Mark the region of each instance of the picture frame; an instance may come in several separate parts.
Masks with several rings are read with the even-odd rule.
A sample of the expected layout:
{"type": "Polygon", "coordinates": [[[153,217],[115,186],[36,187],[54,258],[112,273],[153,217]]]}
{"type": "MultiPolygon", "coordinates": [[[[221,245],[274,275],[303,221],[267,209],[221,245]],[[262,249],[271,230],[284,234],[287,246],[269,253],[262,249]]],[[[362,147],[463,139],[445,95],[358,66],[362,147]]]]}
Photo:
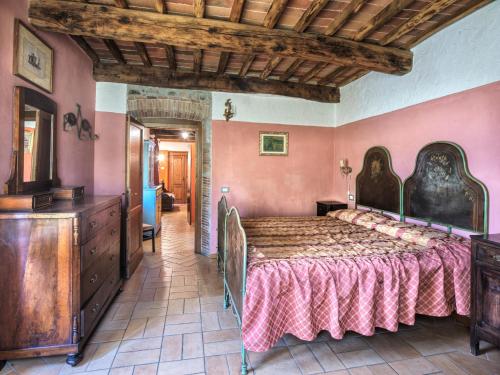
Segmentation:
{"type": "Polygon", "coordinates": [[[267,132],[261,131],[259,134],[259,156],[288,156],[288,132],[267,132]]]}
{"type": "Polygon", "coordinates": [[[14,49],[13,74],[29,82],[48,93],[53,93],[54,52],[53,48],[35,34],[19,19],[15,19],[14,28],[14,49]]]}

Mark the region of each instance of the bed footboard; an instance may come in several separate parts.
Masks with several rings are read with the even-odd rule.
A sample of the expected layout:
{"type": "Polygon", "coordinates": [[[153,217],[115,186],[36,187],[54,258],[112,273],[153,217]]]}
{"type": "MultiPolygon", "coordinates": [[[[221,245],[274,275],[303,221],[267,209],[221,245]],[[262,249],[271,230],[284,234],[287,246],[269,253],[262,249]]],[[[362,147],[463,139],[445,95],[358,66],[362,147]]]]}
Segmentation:
{"type": "Polygon", "coordinates": [[[218,237],[217,242],[217,263],[218,271],[221,272],[223,271],[224,256],[225,242],[225,229],[226,217],[228,213],[228,207],[226,197],[223,195],[218,203],[218,220],[217,233],[218,237]]]}
{"type": "MultiPolygon", "coordinates": [[[[240,330],[242,325],[244,300],[246,291],[247,252],[247,244],[246,235],[241,223],[240,217],[237,209],[233,206],[229,211],[226,217],[225,233],[226,237],[225,245],[224,268],[224,308],[228,308],[228,305],[231,304],[233,311],[236,316],[240,330]]],[[[246,375],[247,371],[245,349],[242,342],[241,352],[242,358],[242,366],[241,371],[242,375],[246,375]]]]}

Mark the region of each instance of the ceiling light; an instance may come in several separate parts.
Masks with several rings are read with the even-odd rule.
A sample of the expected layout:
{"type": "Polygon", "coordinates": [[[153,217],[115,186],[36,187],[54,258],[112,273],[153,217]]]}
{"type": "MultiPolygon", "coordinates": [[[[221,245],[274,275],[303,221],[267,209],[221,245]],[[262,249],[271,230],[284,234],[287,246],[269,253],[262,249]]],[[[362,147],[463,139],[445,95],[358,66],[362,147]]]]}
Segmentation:
{"type": "Polygon", "coordinates": [[[183,139],[187,139],[189,137],[189,133],[185,131],[184,130],[181,134],[181,135],[183,139]]]}

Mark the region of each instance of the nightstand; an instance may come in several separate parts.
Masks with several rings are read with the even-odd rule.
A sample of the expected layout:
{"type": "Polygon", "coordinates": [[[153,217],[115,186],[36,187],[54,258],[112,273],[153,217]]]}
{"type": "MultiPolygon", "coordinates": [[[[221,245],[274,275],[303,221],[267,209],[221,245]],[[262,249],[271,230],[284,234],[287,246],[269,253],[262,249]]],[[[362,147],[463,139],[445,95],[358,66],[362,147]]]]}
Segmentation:
{"type": "Polygon", "coordinates": [[[489,235],[479,235],[471,236],[472,244],[471,273],[472,277],[471,300],[471,333],[470,342],[472,355],[479,355],[479,340],[484,340],[500,347],[500,239],[500,234],[491,234],[489,235]]]}
{"type": "Polygon", "coordinates": [[[336,201],[317,201],[317,216],[326,216],[326,215],[329,211],[333,211],[341,209],[347,209],[348,205],[345,203],[340,202],[336,201]]]}

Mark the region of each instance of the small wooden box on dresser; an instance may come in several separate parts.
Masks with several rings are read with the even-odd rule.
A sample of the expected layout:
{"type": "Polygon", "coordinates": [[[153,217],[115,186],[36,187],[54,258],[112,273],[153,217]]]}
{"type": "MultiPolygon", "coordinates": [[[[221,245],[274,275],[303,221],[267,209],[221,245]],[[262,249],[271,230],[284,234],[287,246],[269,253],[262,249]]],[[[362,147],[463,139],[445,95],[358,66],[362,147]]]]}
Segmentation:
{"type": "Polygon", "coordinates": [[[67,354],[67,364],[76,365],[82,358],[82,349],[121,286],[120,267],[120,234],[121,216],[120,197],[100,197],[94,196],[78,201],[58,201],[50,208],[32,212],[0,212],[0,361],[20,358],[67,354]]]}
{"type": "Polygon", "coordinates": [[[327,212],[343,209],[347,209],[348,205],[345,203],[340,202],[336,201],[318,201],[316,202],[317,206],[317,216],[326,216],[327,212]]]}
{"type": "Polygon", "coordinates": [[[489,235],[481,235],[471,236],[472,244],[472,264],[471,325],[471,336],[470,341],[472,354],[479,355],[479,341],[484,340],[500,347],[500,234],[491,234],[489,235]]]}

